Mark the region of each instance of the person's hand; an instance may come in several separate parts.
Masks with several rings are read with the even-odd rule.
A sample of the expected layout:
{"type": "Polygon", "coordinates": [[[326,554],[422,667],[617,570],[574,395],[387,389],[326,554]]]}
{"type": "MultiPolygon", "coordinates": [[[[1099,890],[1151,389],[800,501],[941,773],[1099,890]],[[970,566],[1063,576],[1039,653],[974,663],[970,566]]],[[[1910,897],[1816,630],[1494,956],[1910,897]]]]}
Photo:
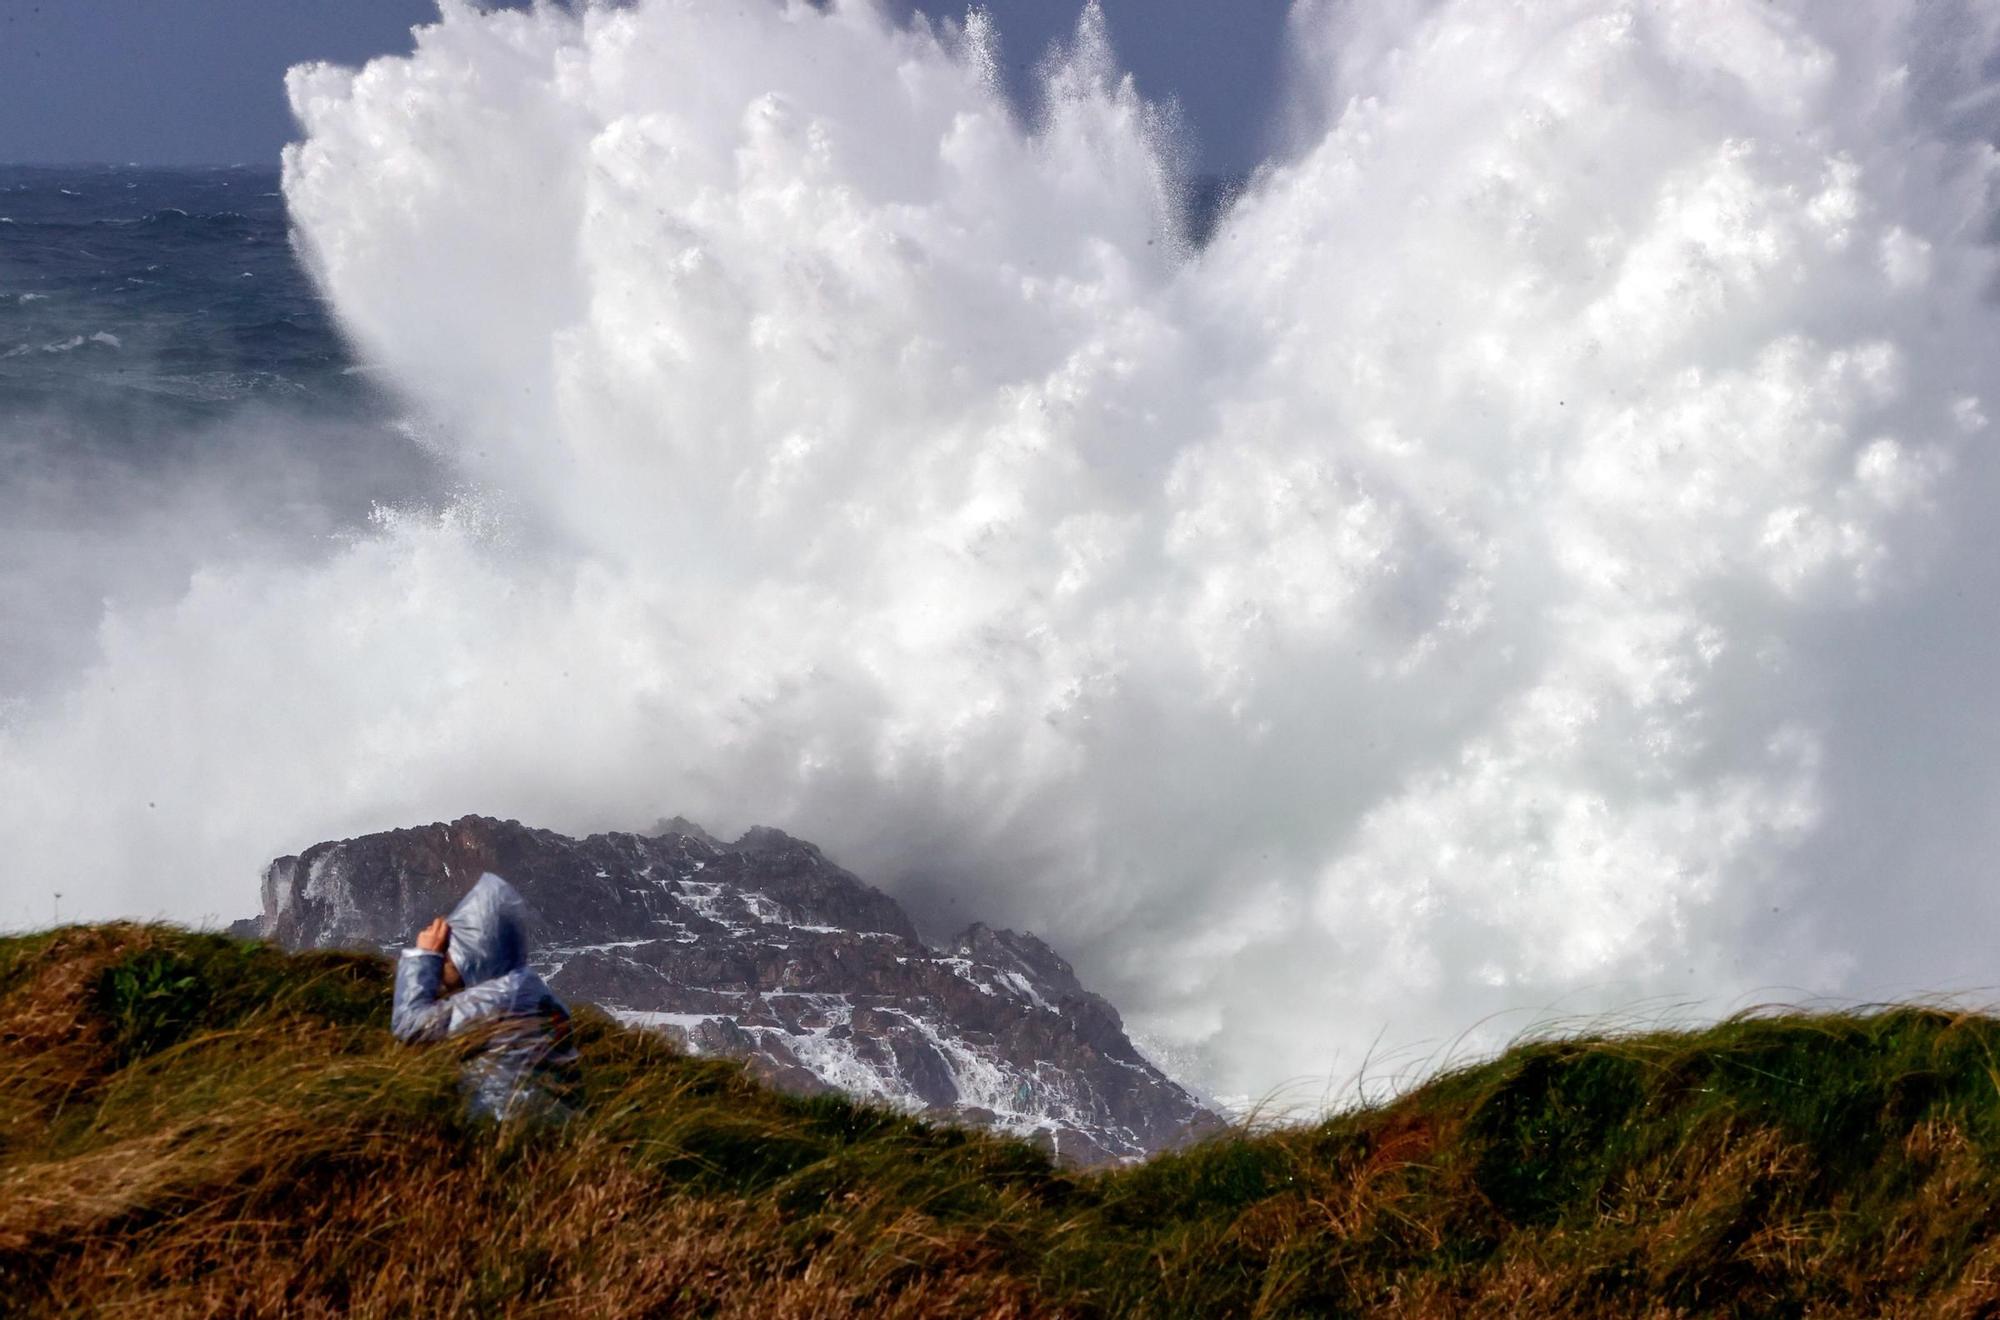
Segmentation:
{"type": "Polygon", "coordinates": [[[441,916],[434,919],[416,938],[416,948],[427,952],[442,953],[447,945],[450,929],[446,919],[441,916]]]}

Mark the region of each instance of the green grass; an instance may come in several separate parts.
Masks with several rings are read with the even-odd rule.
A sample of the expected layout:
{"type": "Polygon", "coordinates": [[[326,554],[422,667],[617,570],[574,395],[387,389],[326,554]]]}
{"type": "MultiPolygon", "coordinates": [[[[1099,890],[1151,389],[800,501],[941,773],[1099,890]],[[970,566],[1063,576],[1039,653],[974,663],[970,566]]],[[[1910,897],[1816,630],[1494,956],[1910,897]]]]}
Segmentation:
{"type": "Polygon", "coordinates": [[[1136,1167],[1091,1174],[1056,1168],[1026,1144],[919,1122],[831,1097],[792,1099],[586,1010],[576,1020],[585,1066],[583,1117],[559,1129],[494,1130],[461,1114],[451,1048],[404,1049],[386,1036],[389,966],[369,956],[305,954],[164,927],[104,926],[0,939],[0,1300],[9,1313],[494,1314],[1269,1316],[1286,1315],[1993,1315],[2000,1301],[2000,1021],[1928,1008],[1742,1017],[1702,1031],[1621,1033],[1530,1042],[1377,1105],[1259,1134],[1240,1130],[1136,1167]]]}

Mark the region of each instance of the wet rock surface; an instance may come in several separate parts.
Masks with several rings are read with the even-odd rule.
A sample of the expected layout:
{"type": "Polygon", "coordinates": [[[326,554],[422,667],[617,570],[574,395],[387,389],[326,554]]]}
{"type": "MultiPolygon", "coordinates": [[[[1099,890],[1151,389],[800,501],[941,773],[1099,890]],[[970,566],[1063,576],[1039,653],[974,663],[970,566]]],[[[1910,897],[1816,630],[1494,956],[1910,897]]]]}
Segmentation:
{"type": "Polygon", "coordinates": [[[576,839],[510,821],[465,819],[323,843],[270,863],[263,881],[263,915],[236,928],[293,947],[399,948],[432,916],[449,910],[482,871],[496,871],[514,883],[535,913],[536,965],[556,991],[574,1003],[596,1003],[628,1023],[666,1032],[694,1052],[742,1059],[772,1084],[801,1094],[837,1089],[902,1109],[990,1127],[1038,1142],[1069,1163],[1094,1164],[1139,1157],[1208,1131],[1218,1120],[1134,1049],[1113,1006],[1080,985],[1068,964],[1035,936],[974,924],[941,949],[925,944],[897,902],[833,863],[812,844],[760,827],[727,844],[678,817],[649,834],[602,834],[576,839]]]}

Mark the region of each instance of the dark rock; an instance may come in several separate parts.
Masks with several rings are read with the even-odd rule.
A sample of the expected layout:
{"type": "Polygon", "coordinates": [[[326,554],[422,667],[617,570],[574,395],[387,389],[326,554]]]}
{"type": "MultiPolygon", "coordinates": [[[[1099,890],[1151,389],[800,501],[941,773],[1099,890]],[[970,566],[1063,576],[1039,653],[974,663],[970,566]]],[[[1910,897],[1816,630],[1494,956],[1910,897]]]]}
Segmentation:
{"type": "Polygon", "coordinates": [[[1140,1157],[1213,1129],[1220,1121],[1139,1054],[1110,1003],[1084,989],[1065,960],[1034,936],[974,924],[942,951],[925,946],[901,906],[830,861],[813,844],[761,827],[728,844],[676,816],[652,835],[602,834],[579,840],[507,821],[470,818],[318,845],[270,864],[263,882],[264,913],[251,932],[296,947],[398,948],[433,916],[448,911],[483,870],[503,874],[519,889],[535,916],[538,966],[557,991],[574,1002],[596,1002],[626,1021],[665,1032],[692,1051],[741,1059],[771,1084],[805,1095],[836,1089],[917,1113],[947,1116],[1027,1137],[1070,1163],[1091,1164],[1140,1157]]]}

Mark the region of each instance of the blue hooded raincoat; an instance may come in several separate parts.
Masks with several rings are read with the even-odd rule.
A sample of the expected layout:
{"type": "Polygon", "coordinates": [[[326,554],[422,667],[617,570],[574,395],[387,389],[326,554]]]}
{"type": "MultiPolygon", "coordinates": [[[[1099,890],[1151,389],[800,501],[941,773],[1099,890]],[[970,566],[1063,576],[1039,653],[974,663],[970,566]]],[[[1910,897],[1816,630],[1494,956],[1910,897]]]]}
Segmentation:
{"type": "Polygon", "coordinates": [[[465,988],[447,998],[440,995],[445,954],[412,948],[404,950],[398,964],[391,1025],[395,1036],[406,1043],[428,1042],[466,1035],[475,1037],[461,1079],[471,1112],[501,1120],[518,1117],[564,1117],[570,1110],[563,1097],[574,1079],[578,1056],[570,1038],[568,1009],[527,965],[526,906],[518,892],[501,877],[486,872],[449,915],[448,955],[458,968],[465,988]]]}

